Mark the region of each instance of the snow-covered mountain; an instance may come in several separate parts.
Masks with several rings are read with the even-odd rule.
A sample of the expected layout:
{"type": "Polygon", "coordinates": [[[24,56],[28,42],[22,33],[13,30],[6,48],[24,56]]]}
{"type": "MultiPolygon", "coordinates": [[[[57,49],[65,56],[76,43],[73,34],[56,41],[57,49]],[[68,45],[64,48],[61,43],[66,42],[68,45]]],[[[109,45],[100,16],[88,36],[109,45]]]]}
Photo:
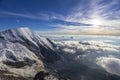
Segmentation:
{"type": "Polygon", "coordinates": [[[44,69],[44,63],[53,63],[59,60],[60,60],[60,56],[56,53],[54,47],[54,43],[47,38],[45,38],[39,35],[27,28],[20,28],[16,29],[11,29],[1,32],[0,33],[0,70],[8,71],[14,73],[18,75],[27,76],[35,76],[31,73],[35,73],[36,70],[39,70],[37,71],[44,69]],[[25,67],[28,66],[30,67],[25,67]]]}

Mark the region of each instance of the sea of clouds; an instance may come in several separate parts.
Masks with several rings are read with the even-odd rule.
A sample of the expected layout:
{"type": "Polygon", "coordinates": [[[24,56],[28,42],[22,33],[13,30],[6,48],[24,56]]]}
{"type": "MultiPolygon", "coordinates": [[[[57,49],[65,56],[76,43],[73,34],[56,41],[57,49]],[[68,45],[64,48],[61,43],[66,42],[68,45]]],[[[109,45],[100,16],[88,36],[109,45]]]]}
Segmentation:
{"type": "Polygon", "coordinates": [[[57,49],[58,49],[66,54],[68,54],[70,59],[73,61],[76,61],[81,62],[86,65],[90,67],[99,67],[103,69],[112,74],[114,74],[120,76],[120,45],[116,45],[108,43],[107,43],[104,41],[98,41],[93,40],[89,41],[62,41],[56,42],[57,47],[58,45],[57,49]]]}

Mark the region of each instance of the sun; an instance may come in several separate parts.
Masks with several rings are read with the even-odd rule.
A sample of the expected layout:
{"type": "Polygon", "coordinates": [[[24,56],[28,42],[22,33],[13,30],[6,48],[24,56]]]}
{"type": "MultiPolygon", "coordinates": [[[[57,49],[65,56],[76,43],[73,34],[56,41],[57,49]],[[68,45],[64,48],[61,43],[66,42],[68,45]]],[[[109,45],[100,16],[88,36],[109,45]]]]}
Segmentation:
{"type": "Polygon", "coordinates": [[[93,26],[97,26],[102,25],[102,20],[98,19],[93,19],[92,21],[91,19],[91,23],[93,26]]]}

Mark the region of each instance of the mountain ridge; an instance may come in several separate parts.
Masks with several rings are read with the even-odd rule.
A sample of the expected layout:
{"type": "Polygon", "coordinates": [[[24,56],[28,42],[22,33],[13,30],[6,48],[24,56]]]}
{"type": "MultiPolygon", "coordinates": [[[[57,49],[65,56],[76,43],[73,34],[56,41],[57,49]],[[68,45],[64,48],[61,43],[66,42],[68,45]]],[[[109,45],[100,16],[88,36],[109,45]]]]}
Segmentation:
{"type": "Polygon", "coordinates": [[[32,31],[28,28],[19,28],[17,29],[9,29],[5,31],[0,32],[0,70],[6,70],[14,73],[20,75],[24,76],[25,73],[27,77],[28,76],[34,76],[38,69],[39,69],[38,71],[44,69],[45,66],[43,65],[49,64],[47,63],[51,64],[61,59],[58,53],[56,53],[54,47],[54,43],[52,43],[52,41],[47,38],[41,36],[32,31]],[[35,70],[34,68],[38,67],[39,66],[41,67],[36,69],[36,71],[36,72],[32,71],[33,70],[35,70]],[[24,68],[22,72],[18,69],[21,69],[24,68]],[[25,71],[27,69],[29,71],[25,71]],[[30,70],[29,69],[27,68],[31,68],[30,69],[30,70]],[[29,72],[30,71],[32,72],[29,73],[29,72]],[[24,66],[29,66],[27,67],[24,66]]]}

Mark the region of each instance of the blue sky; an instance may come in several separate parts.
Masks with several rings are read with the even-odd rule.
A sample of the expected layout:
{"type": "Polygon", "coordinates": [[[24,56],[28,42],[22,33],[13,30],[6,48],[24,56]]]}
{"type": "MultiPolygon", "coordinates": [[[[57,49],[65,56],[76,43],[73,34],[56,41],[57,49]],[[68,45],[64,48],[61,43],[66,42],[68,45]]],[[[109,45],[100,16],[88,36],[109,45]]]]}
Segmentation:
{"type": "Polygon", "coordinates": [[[1,31],[6,29],[13,28],[24,27],[28,27],[33,30],[40,32],[48,33],[65,34],[105,34],[114,35],[112,34],[119,35],[120,33],[120,0],[0,0],[0,29],[1,31]]]}

